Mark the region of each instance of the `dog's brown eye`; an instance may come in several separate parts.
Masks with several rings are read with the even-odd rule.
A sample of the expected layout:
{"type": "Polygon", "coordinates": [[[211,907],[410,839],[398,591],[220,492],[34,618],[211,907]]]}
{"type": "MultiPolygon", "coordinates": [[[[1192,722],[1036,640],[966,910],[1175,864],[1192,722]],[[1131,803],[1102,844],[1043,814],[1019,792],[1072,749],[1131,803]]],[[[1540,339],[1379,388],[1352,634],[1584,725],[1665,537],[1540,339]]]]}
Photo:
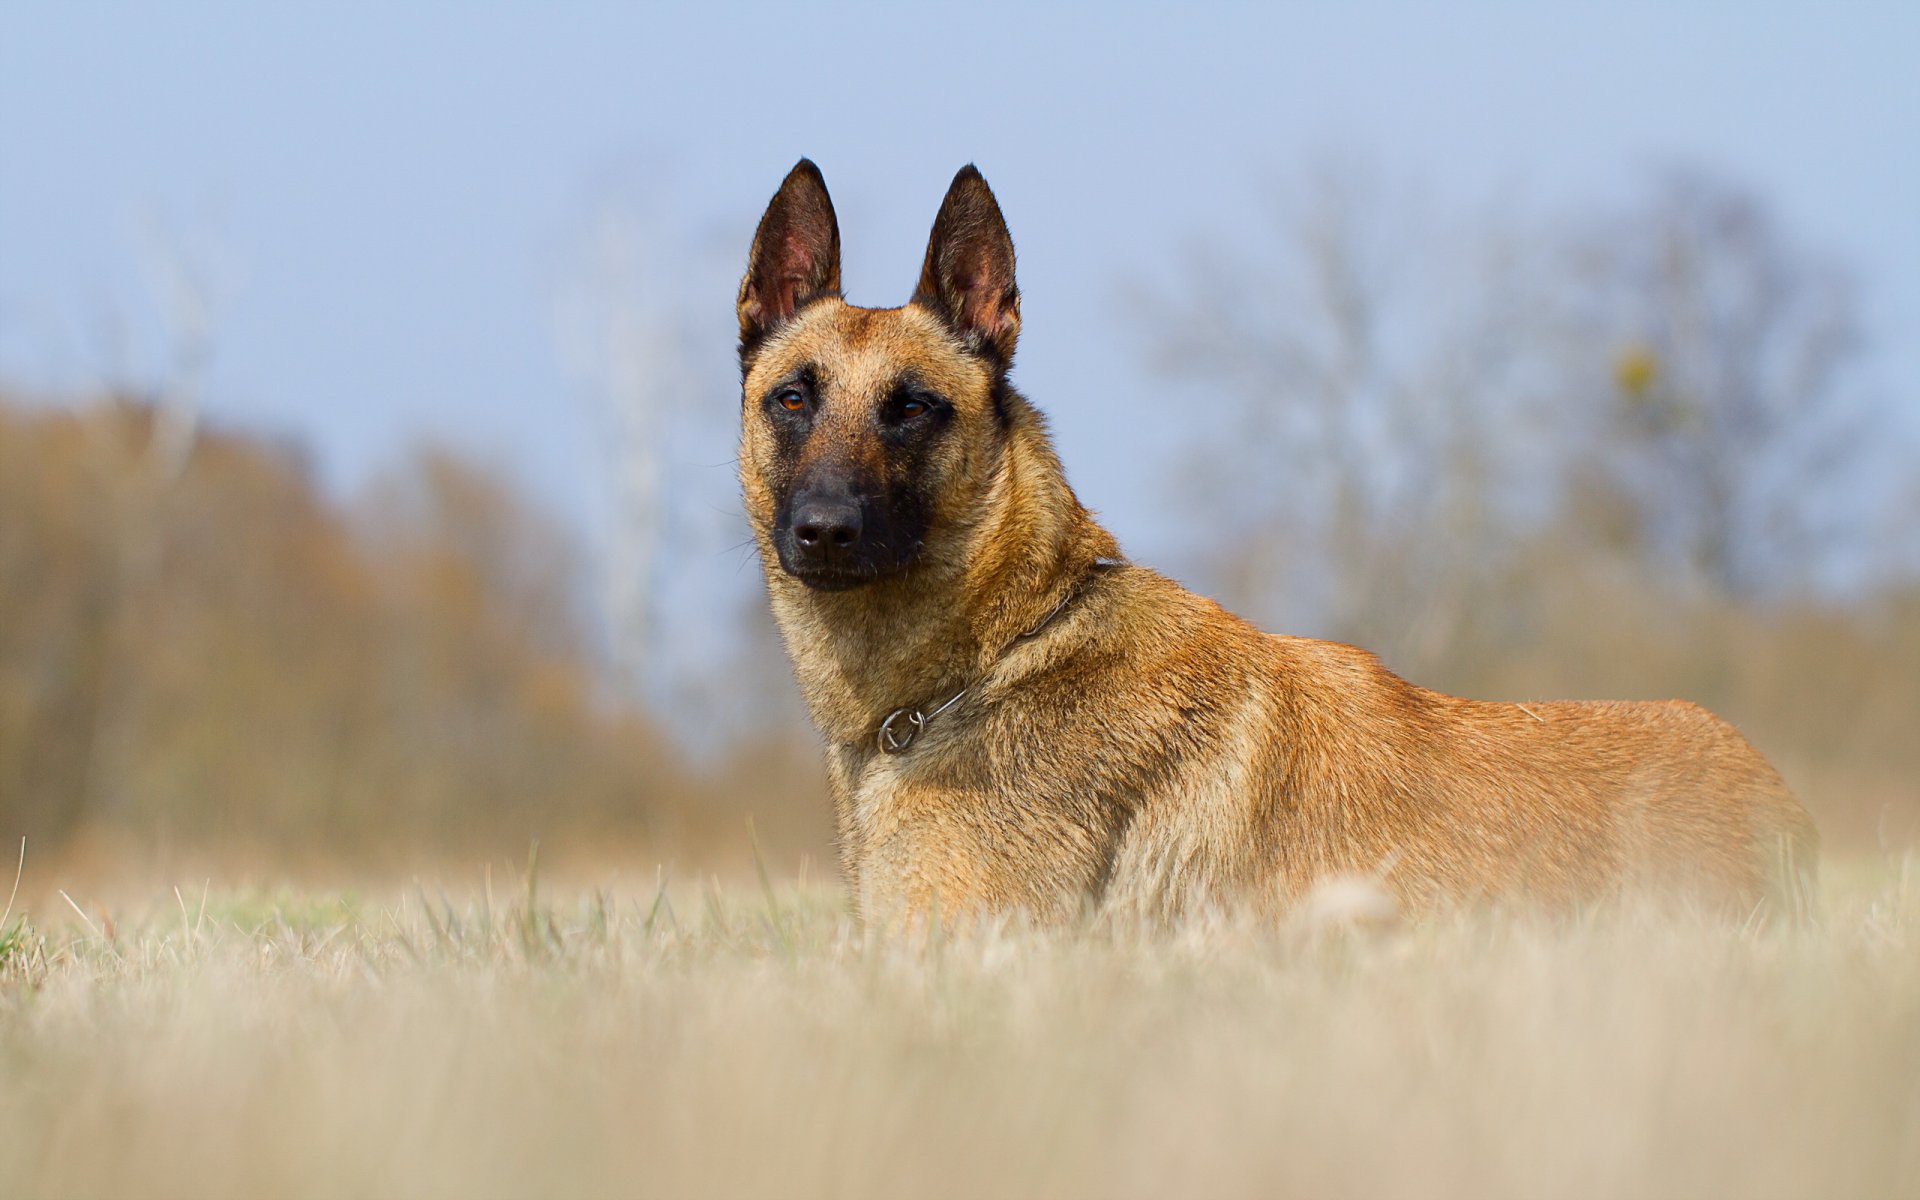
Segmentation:
{"type": "Polygon", "coordinates": [[[902,416],[908,418],[917,417],[928,411],[930,406],[925,402],[918,400],[907,400],[901,407],[900,411],[902,416]]]}
{"type": "Polygon", "coordinates": [[[805,408],[805,398],[798,390],[788,389],[777,396],[777,401],[786,411],[797,412],[805,408]]]}

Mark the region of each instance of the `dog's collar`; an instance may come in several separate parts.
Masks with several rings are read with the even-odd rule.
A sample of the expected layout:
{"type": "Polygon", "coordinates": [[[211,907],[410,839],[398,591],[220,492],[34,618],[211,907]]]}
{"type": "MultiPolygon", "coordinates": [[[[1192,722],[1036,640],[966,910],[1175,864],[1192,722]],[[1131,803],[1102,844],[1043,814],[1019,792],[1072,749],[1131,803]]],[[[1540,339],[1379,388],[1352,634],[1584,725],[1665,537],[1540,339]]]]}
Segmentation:
{"type": "MultiPolygon", "coordinates": [[[[969,684],[932,708],[903,707],[893,710],[881,723],[877,732],[877,744],[881,753],[891,755],[903,753],[912,745],[930,721],[957,705],[974,686],[969,684]]],[[[1063,595],[1057,604],[1033,626],[1016,637],[1010,645],[1032,639],[1045,630],[1081,592],[1087,582],[1083,580],[1063,595]]],[[[1126,564],[1123,559],[1102,557],[1095,559],[1090,574],[1126,564]]]]}

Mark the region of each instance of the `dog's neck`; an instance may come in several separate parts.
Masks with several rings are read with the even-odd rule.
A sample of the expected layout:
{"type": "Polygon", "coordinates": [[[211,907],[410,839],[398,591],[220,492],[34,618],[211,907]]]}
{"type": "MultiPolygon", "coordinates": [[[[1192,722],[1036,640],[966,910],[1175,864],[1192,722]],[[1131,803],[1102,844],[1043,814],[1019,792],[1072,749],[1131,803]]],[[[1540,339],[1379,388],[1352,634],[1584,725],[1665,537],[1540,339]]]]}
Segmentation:
{"type": "Polygon", "coordinates": [[[947,531],[940,548],[901,574],[846,592],[816,592],[784,573],[763,539],[762,548],[772,607],[815,723],[831,743],[858,744],[873,739],[880,720],[896,707],[934,703],[980,679],[1015,641],[1038,625],[1091,575],[1099,561],[1117,556],[1117,544],[1074,497],[1037,415],[1021,401],[1012,416],[1008,438],[969,523],[947,531]]]}

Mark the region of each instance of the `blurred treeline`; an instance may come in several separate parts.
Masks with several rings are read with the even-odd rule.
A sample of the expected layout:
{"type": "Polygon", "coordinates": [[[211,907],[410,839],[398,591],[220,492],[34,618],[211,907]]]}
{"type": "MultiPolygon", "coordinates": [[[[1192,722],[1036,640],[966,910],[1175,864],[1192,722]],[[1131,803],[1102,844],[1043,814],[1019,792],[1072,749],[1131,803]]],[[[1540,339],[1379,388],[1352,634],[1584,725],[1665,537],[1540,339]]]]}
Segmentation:
{"type": "Polygon", "coordinates": [[[1444,690],[1482,698],[1688,698],[1728,716],[1782,768],[1837,847],[1903,842],[1920,833],[1920,476],[1913,419],[1876,388],[1857,284],[1843,265],[1803,242],[1754,194],[1696,169],[1661,172],[1611,206],[1529,220],[1501,211],[1437,217],[1375,173],[1346,164],[1325,169],[1275,203],[1270,227],[1193,244],[1175,277],[1147,288],[1141,303],[1162,379],[1189,394],[1198,458],[1180,490],[1196,547],[1189,574],[1266,627],[1335,638],[1372,648],[1402,675],[1444,690]]]}
{"type": "MultiPolygon", "coordinates": [[[[1356,642],[1417,682],[1474,697],[1689,697],[1730,717],[1779,764],[1838,848],[1905,842],[1920,834],[1920,504],[1912,427],[1875,388],[1856,282],[1739,187],[1694,172],[1663,175],[1608,209],[1524,219],[1499,211],[1434,216],[1374,175],[1345,168],[1279,190],[1270,225],[1195,243],[1172,276],[1145,283],[1137,310],[1163,405],[1179,404],[1196,462],[1175,475],[1178,550],[1128,546],[1271,629],[1356,642]]],[[[748,817],[775,863],[830,856],[821,770],[760,606],[751,561],[699,597],[701,633],[726,626],[719,662],[681,629],[646,629],[652,594],[682,572],[658,526],[665,494],[663,387],[612,389],[628,414],[609,603],[572,539],[494,471],[426,451],[348,502],[327,493],[294,449],[203,422],[176,396],[0,397],[0,832],[47,850],[112,838],[181,855],[230,848],[406,867],[424,854],[523,854],[531,838],[675,860],[745,862],[748,817]],[[703,660],[618,652],[623,639],[703,660]],[[674,698],[673,670],[699,681],[674,698]]],[[[696,354],[670,303],[666,323],[612,322],[610,355],[648,381],[676,351],[727,373],[725,347],[696,354]]]]}
{"type": "Polygon", "coordinates": [[[745,747],[720,768],[696,771],[642,713],[605,687],[582,599],[581,564],[569,538],[494,475],[443,453],[423,452],[347,506],[327,498],[296,453],[258,438],[211,428],[161,401],[108,394],[54,405],[0,401],[0,829],[43,852],[99,840],[182,856],[235,851],[398,865],[425,852],[524,855],[535,837],[644,847],[664,857],[700,857],[711,845],[744,846],[746,815],[767,795],[787,793],[758,818],[778,850],[817,849],[824,820],[811,753],[776,742],[745,747]]]}

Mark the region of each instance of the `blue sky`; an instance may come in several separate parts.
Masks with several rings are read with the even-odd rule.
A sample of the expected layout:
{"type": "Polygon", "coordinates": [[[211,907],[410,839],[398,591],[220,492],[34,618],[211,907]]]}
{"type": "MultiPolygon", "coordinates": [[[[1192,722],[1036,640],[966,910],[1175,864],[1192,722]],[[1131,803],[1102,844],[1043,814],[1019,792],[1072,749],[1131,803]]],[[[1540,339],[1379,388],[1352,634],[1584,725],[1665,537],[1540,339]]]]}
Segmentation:
{"type": "MultiPolygon", "coordinates": [[[[1920,392],[1920,5],[1593,5],[1087,6],[131,5],[10,6],[0,39],[0,380],[45,390],[161,373],[167,337],[154,292],[153,246],[173,241],[217,281],[208,405],[220,417],[304,440],[329,478],[348,486],[422,439],[445,440],[512,470],[569,519],[592,531],[605,521],[598,430],[588,392],[563,359],[559,316],[597,208],[641,207],[661,245],[658,290],[696,336],[676,399],[688,412],[673,450],[709,513],[728,504],[733,390],[731,295],[754,218],[785,170],[803,153],[823,166],[842,218],[849,297],[873,304],[905,299],[940,195],[958,164],[978,161],[1003,201],[1019,248],[1025,329],[1016,379],[1053,418],[1076,486],[1138,553],[1178,552],[1158,494],[1138,482],[1191,432],[1165,384],[1146,375],[1118,295],[1124,281],[1165,270],[1174,248],[1197,232],[1228,240],[1255,226],[1261,182],[1284,179],[1329,152],[1375,164],[1449,202],[1507,201],[1572,210],[1626,195],[1651,166],[1700,161],[1755,186],[1800,237],[1849,261],[1865,286],[1876,383],[1913,409],[1920,392]]],[[[725,519],[691,521],[695,559],[737,572],[725,519]]]]}

